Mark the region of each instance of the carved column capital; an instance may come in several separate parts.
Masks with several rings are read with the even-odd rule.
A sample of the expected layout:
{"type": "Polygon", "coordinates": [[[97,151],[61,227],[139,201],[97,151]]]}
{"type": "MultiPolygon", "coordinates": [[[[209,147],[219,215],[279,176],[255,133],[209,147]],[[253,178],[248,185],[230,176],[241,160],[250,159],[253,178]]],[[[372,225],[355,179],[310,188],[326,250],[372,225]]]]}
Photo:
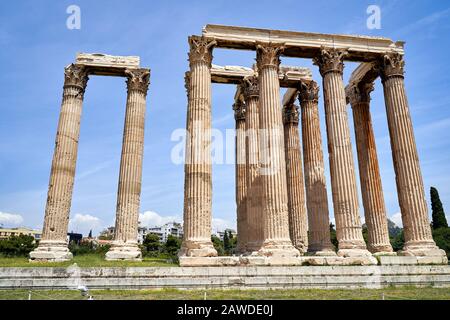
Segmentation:
{"type": "Polygon", "coordinates": [[[355,85],[351,87],[350,92],[349,90],[348,98],[352,107],[357,105],[361,103],[369,103],[371,99],[370,94],[374,89],[374,84],[375,83],[372,82],[368,83],[360,83],[359,85],[355,85]]]}
{"type": "Polygon", "coordinates": [[[291,124],[298,125],[299,121],[299,106],[298,106],[293,103],[292,103],[283,107],[283,120],[284,124],[291,124]]]}
{"type": "Polygon", "coordinates": [[[190,52],[188,53],[190,66],[196,63],[202,62],[207,64],[209,68],[211,68],[212,60],[213,56],[212,51],[217,42],[214,40],[205,37],[195,36],[191,36],[189,39],[190,52]]]}
{"type": "Polygon", "coordinates": [[[257,70],[261,70],[266,67],[273,67],[278,70],[280,63],[280,54],[285,50],[284,44],[280,43],[257,43],[256,47],[257,55],[256,59],[257,63],[257,70]]]}
{"type": "Polygon", "coordinates": [[[378,67],[379,69],[380,75],[383,81],[389,78],[394,77],[399,77],[404,78],[404,67],[405,63],[402,55],[394,52],[390,52],[392,53],[387,53],[381,57],[378,67]]]}
{"type": "Polygon", "coordinates": [[[234,114],[235,118],[236,121],[245,120],[246,112],[245,104],[240,101],[236,101],[233,105],[234,114]]]}
{"type": "Polygon", "coordinates": [[[309,83],[301,81],[299,89],[299,99],[301,103],[304,102],[309,101],[316,102],[317,104],[319,97],[319,88],[318,84],[314,81],[310,81],[309,83]]]}
{"type": "Polygon", "coordinates": [[[313,58],[313,64],[319,66],[320,74],[321,72],[322,78],[326,74],[330,72],[334,72],[338,73],[342,75],[344,67],[343,58],[348,54],[347,50],[330,48],[326,48],[322,47],[319,55],[313,58]]]}
{"type": "Polygon", "coordinates": [[[256,76],[248,76],[250,77],[245,77],[242,81],[242,85],[244,97],[246,101],[251,98],[258,98],[259,96],[259,86],[258,77],[256,76]]]}
{"type": "Polygon", "coordinates": [[[88,78],[88,74],[85,66],[74,64],[70,64],[72,65],[67,66],[64,71],[65,77],[64,87],[75,87],[79,89],[84,93],[87,84],[88,78]]]}
{"type": "Polygon", "coordinates": [[[148,87],[150,82],[150,71],[151,70],[142,68],[143,69],[127,69],[125,70],[125,74],[127,77],[127,85],[128,91],[132,90],[136,90],[141,92],[145,94],[147,94],[148,87]]]}

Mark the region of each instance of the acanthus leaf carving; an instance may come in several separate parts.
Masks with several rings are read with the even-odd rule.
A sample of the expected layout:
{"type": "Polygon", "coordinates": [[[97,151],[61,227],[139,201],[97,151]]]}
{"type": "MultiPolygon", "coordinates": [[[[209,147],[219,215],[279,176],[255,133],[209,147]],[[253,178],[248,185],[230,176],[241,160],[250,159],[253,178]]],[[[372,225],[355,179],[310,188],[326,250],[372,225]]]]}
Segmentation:
{"type": "Polygon", "coordinates": [[[81,90],[81,94],[83,94],[86,88],[88,80],[88,73],[86,67],[82,65],[75,64],[71,64],[65,68],[64,73],[65,76],[64,87],[75,87],[81,90]]]}
{"type": "Polygon", "coordinates": [[[233,105],[234,114],[235,118],[236,121],[245,120],[246,112],[246,107],[244,103],[240,101],[236,101],[233,105]]]}
{"type": "Polygon", "coordinates": [[[381,57],[378,67],[379,69],[380,75],[383,81],[391,77],[404,77],[404,70],[405,62],[402,54],[394,52],[390,52],[392,53],[387,53],[381,57]]]}
{"type": "Polygon", "coordinates": [[[148,88],[150,81],[150,71],[151,70],[142,68],[140,69],[127,69],[125,70],[125,74],[127,77],[127,86],[128,90],[136,90],[141,92],[145,94],[147,94],[148,88]]]}
{"type": "Polygon", "coordinates": [[[352,86],[349,93],[347,98],[352,106],[355,106],[361,103],[369,103],[371,99],[370,94],[374,89],[374,84],[375,83],[372,82],[368,83],[361,83],[357,85],[352,86]]]}
{"type": "Polygon", "coordinates": [[[188,55],[189,57],[190,66],[196,63],[202,62],[207,64],[209,68],[211,68],[213,55],[212,54],[213,47],[218,43],[214,40],[205,37],[193,36],[189,37],[189,42],[190,50],[188,55]]]}
{"type": "Polygon", "coordinates": [[[285,49],[284,43],[257,43],[256,47],[257,53],[256,62],[257,60],[257,70],[261,70],[266,67],[274,67],[278,70],[280,63],[280,55],[285,49]]]}
{"type": "Polygon", "coordinates": [[[315,81],[305,82],[302,81],[300,84],[299,93],[299,99],[301,102],[312,101],[317,103],[319,98],[319,87],[317,83],[315,81]]]}
{"type": "Polygon", "coordinates": [[[298,106],[293,103],[292,103],[283,107],[283,120],[284,124],[288,124],[290,123],[296,125],[298,125],[299,121],[299,106],[298,106]]]}
{"type": "Polygon", "coordinates": [[[254,76],[245,77],[242,82],[242,86],[244,90],[244,97],[246,101],[251,98],[258,98],[259,96],[259,85],[258,78],[256,75],[252,75],[254,76]]]}
{"type": "Polygon", "coordinates": [[[342,49],[328,48],[322,47],[318,56],[313,58],[313,64],[319,66],[320,74],[321,72],[322,78],[326,74],[330,72],[336,72],[342,75],[344,67],[343,58],[348,54],[348,50],[342,49]]]}

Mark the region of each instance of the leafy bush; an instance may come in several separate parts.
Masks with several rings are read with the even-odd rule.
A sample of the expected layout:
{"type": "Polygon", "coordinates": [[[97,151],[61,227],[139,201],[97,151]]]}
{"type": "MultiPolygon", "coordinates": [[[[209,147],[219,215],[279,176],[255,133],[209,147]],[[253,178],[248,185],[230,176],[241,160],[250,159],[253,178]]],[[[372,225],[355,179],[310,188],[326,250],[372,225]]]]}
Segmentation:
{"type": "Polygon", "coordinates": [[[17,236],[12,236],[7,239],[0,240],[0,254],[7,257],[20,256],[27,256],[34,248],[35,250],[36,245],[34,237],[27,235],[19,235],[17,236]]]}
{"type": "Polygon", "coordinates": [[[437,246],[441,249],[443,249],[446,253],[448,258],[450,259],[450,228],[448,227],[443,227],[433,230],[433,237],[435,241],[437,246]]]}
{"type": "Polygon", "coordinates": [[[72,241],[69,245],[69,249],[72,254],[75,255],[96,254],[104,255],[109,249],[111,245],[105,245],[101,246],[94,242],[90,241],[85,241],[78,244],[72,241]]]}

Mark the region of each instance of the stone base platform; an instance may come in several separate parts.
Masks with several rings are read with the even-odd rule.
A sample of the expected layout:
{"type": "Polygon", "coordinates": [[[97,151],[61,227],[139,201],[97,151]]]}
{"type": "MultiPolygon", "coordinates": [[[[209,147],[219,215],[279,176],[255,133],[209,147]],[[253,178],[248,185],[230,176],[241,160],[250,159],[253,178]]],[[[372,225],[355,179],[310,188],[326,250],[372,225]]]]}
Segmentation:
{"type": "Polygon", "coordinates": [[[67,268],[28,267],[22,268],[0,268],[0,289],[68,289],[75,290],[80,286],[85,286],[89,289],[156,289],[167,288],[190,289],[306,289],[314,288],[321,289],[383,288],[389,286],[421,286],[450,287],[450,265],[398,265],[344,266],[340,265],[328,266],[276,266],[190,267],[141,267],[119,268],[80,268],[74,265],[67,268]]]}

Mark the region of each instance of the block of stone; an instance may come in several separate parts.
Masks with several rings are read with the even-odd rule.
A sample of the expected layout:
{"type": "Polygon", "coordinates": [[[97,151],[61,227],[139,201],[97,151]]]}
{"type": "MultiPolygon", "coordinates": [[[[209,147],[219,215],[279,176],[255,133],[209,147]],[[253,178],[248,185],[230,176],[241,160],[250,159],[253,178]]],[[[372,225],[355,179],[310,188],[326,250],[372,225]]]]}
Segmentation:
{"type": "Polygon", "coordinates": [[[413,256],[378,256],[378,259],[381,265],[414,265],[418,263],[417,261],[417,257],[413,256]]]}

